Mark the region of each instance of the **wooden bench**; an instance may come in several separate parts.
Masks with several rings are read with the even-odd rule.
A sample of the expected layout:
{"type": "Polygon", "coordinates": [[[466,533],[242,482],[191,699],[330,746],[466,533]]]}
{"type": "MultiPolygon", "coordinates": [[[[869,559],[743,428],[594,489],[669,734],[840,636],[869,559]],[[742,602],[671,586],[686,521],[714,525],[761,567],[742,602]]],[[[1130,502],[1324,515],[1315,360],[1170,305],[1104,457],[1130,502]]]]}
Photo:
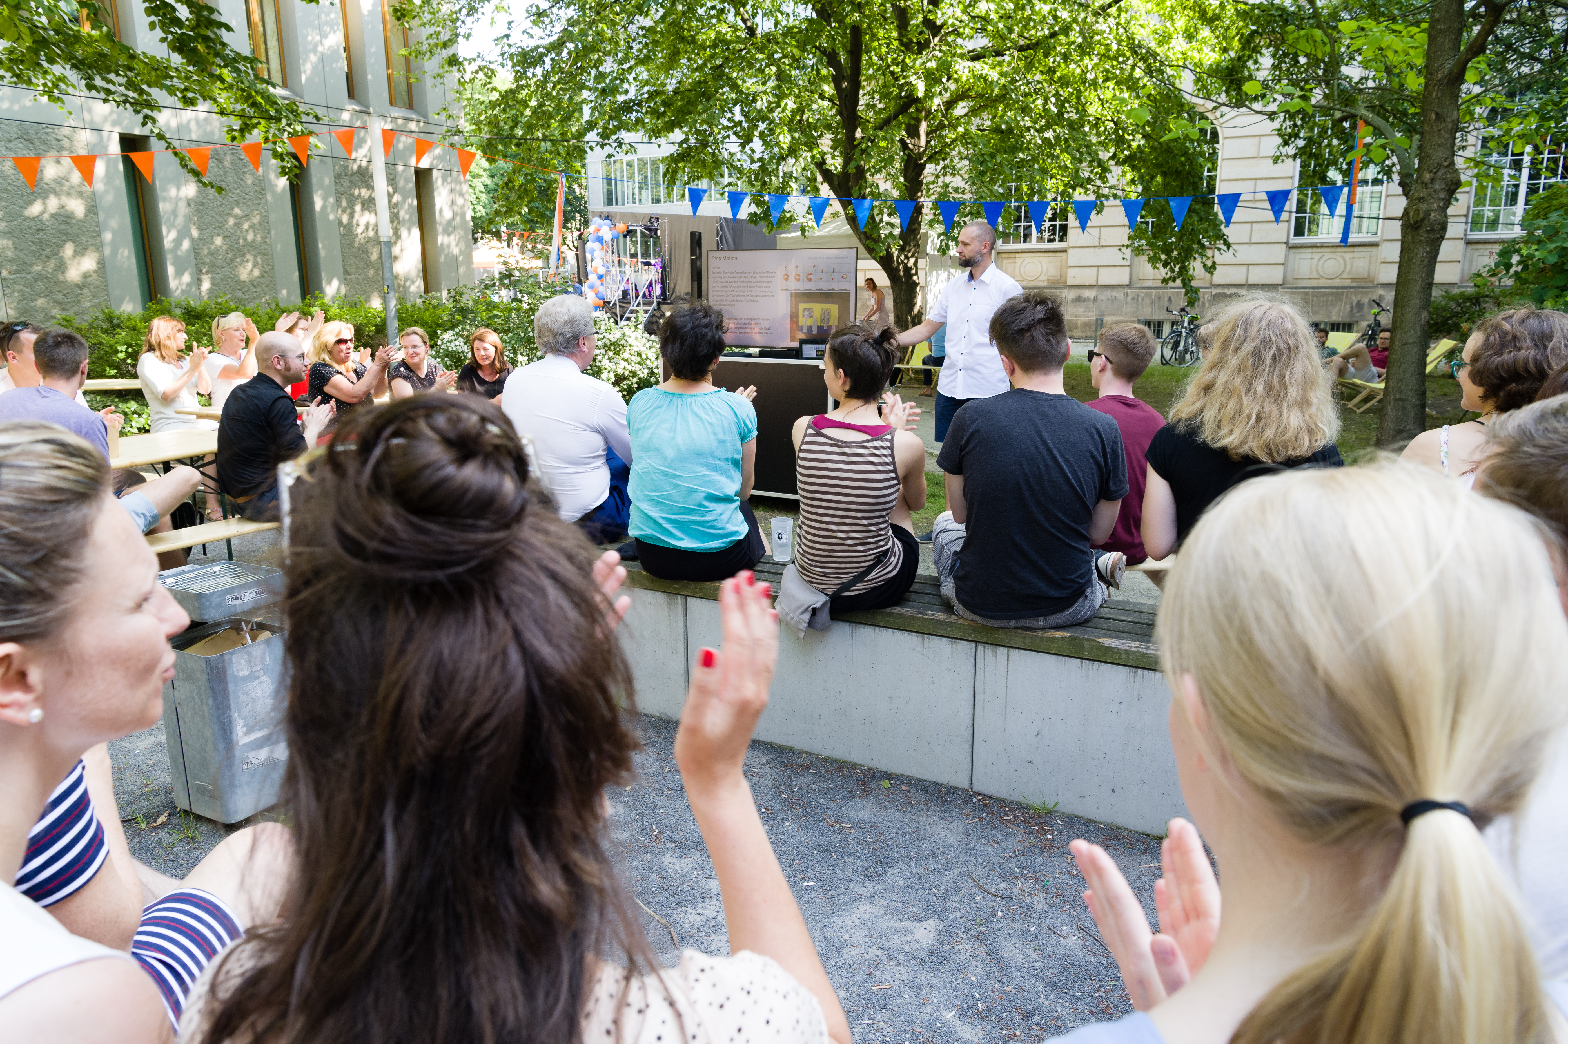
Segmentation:
{"type": "MultiPolygon", "coordinates": [[[[148,533],[145,538],[155,554],[221,541],[228,542],[236,537],[281,528],[277,522],[258,522],[236,517],[214,522],[208,522],[163,533],[148,533]]],[[[228,557],[233,558],[231,546],[228,557]]]]}
{"type": "MultiPolygon", "coordinates": [[[[1115,596],[1084,624],[1053,630],[994,629],[951,614],[938,592],[937,577],[920,575],[905,600],[889,609],[841,614],[829,630],[799,637],[784,627],[771,701],[755,733],[760,739],[1018,801],[1055,805],[1067,812],[1156,834],[1184,810],[1167,732],[1168,693],[1153,636],[1156,606],[1115,596]]],[[[637,705],[643,713],[679,717],[691,666],[703,646],[719,647],[718,584],[661,581],[628,562],[632,607],[619,633],[635,677],[637,705]]],[[[778,585],[782,566],[766,558],[755,570],[759,578],[778,585]]]]}

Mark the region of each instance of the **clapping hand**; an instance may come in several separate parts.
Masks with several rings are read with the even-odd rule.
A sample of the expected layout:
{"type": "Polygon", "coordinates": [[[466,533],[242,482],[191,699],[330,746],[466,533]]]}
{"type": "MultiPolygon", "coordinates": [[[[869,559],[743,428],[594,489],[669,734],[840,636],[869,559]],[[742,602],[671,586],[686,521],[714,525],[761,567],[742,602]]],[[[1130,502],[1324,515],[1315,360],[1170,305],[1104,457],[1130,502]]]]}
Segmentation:
{"type": "Polygon", "coordinates": [[[439,391],[446,391],[452,388],[456,381],[457,373],[454,371],[440,370],[435,382],[434,390],[439,391]]]}
{"type": "Polygon", "coordinates": [[[302,341],[308,341],[313,337],[317,331],[321,329],[325,322],[325,314],[323,310],[317,309],[308,321],[303,332],[302,341]]]}
{"type": "Polygon", "coordinates": [[[200,371],[202,365],[209,353],[209,349],[205,346],[201,345],[194,345],[189,357],[189,368],[191,372],[195,373],[200,371]]]}
{"type": "Polygon", "coordinates": [[[621,563],[620,555],[614,550],[608,550],[598,557],[592,567],[592,578],[604,597],[607,610],[605,619],[609,629],[613,631],[622,620],[631,605],[631,597],[618,594],[627,576],[627,570],[621,563]]]}
{"type": "Polygon", "coordinates": [[[1159,919],[1159,934],[1151,933],[1144,910],[1112,859],[1101,847],[1079,839],[1071,843],[1070,849],[1089,888],[1083,895],[1106,944],[1116,960],[1134,1008],[1146,1012],[1183,987],[1203,965],[1216,938],[1220,921],[1220,894],[1208,858],[1194,825],[1177,817],[1169,823],[1169,835],[1162,843],[1163,878],[1153,888],[1159,919]]]}
{"type": "Polygon", "coordinates": [[[401,351],[400,346],[388,345],[377,350],[373,358],[374,364],[380,365],[385,368],[390,367],[401,351]]]}
{"type": "Polygon", "coordinates": [[[883,396],[883,406],[880,412],[884,423],[897,430],[915,430],[918,418],[922,411],[915,403],[903,402],[899,395],[887,391],[883,396]]]}
{"type": "Polygon", "coordinates": [[[259,330],[249,316],[245,318],[245,328],[248,346],[254,346],[260,335],[259,330]]]}
{"type": "Polygon", "coordinates": [[[779,630],[768,583],[755,583],[752,572],[745,571],[721,584],[719,598],[722,638],[721,650],[703,649],[692,671],[689,690],[682,710],[674,754],[691,802],[727,795],[746,783],[742,774],[743,761],[756,724],[766,705],[776,663],[779,630]]]}
{"type": "Polygon", "coordinates": [[[299,311],[292,311],[283,313],[275,323],[274,332],[290,332],[301,317],[299,311]]]}
{"type": "Polygon", "coordinates": [[[317,438],[330,422],[335,414],[336,408],[334,402],[319,396],[315,401],[301,416],[306,438],[308,445],[314,444],[317,438]]]}
{"type": "Polygon", "coordinates": [[[755,398],[757,393],[756,386],[749,386],[745,388],[737,388],[734,393],[740,396],[751,402],[755,398]]]}

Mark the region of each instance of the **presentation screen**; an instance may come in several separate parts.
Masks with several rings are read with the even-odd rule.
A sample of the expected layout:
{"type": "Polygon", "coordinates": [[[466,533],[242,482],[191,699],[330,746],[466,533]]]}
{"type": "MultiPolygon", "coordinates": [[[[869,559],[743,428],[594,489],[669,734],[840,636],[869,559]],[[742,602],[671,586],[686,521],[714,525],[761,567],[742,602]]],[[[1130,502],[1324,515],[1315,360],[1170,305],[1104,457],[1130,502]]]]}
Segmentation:
{"type": "Polygon", "coordinates": [[[856,249],[815,249],[708,251],[708,301],[726,316],[725,342],[729,345],[769,347],[795,347],[803,340],[825,340],[836,327],[855,321],[856,249]]]}

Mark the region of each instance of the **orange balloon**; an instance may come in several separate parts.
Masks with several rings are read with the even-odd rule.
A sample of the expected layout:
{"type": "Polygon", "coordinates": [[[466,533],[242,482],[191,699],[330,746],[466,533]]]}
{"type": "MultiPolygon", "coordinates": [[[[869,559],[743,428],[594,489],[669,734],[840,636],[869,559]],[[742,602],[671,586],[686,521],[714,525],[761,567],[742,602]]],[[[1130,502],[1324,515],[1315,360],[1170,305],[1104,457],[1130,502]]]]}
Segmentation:
{"type": "Polygon", "coordinates": [[[628,226],[626,222],[621,222],[616,225],[616,230],[620,233],[624,233],[628,230],[628,226]]]}

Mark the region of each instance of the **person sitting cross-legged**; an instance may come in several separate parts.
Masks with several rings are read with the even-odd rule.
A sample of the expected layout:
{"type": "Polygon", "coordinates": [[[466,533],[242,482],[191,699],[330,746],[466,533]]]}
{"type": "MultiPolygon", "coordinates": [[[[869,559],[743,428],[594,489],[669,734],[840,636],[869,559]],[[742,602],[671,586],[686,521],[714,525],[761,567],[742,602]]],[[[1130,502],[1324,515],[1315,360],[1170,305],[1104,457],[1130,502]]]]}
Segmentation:
{"type": "Polygon", "coordinates": [[[1117,422],[1065,394],[1062,374],[1070,345],[1060,304],[1044,291],[1031,291],[1001,303],[988,327],[1013,388],[1008,393],[968,402],[957,412],[937,463],[945,475],[947,509],[934,521],[934,561],[943,596],[962,618],[991,626],[1037,628],[1068,626],[1090,619],[1123,578],[1124,554],[1091,550],[1110,537],[1128,487],[1124,449],[1117,422]]]}
{"type": "Polygon", "coordinates": [[[1156,410],[1134,395],[1134,384],[1146,370],[1158,348],[1156,339],[1148,328],[1139,324],[1129,323],[1105,327],[1100,334],[1097,349],[1089,351],[1092,386],[1099,392],[1099,397],[1087,403],[1088,407],[1113,417],[1119,426],[1125,452],[1129,491],[1123,500],[1112,534],[1098,549],[1123,552],[1127,565],[1138,565],[1149,558],[1141,538],[1141,516],[1146,476],[1145,453],[1156,432],[1164,426],[1166,419],[1156,410]]]}
{"type": "MultiPolygon", "coordinates": [[[[42,331],[31,346],[31,360],[42,382],[37,386],[17,387],[0,395],[0,422],[21,420],[40,421],[58,425],[90,442],[109,462],[108,434],[105,416],[80,403],[80,393],[85,382],[90,348],[84,338],[72,330],[51,329],[42,331]]],[[[143,533],[169,533],[173,528],[169,517],[176,507],[194,494],[203,477],[194,467],[178,466],[151,481],[134,472],[119,472],[115,485],[117,501],[130,515],[143,533]]],[[[177,550],[159,555],[161,568],[174,568],[185,564],[185,552],[177,550]]],[[[110,415],[117,425],[121,418],[110,415]]]]}
{"type": "Polygon", "coordinates": [[[257,375],[232,390],[223,412],[218,433],[217,468],[221,489],[240,505],[243,516],[254,521],[275,518],[278,510],[277,466],[314,445],[335,414],[332,401],[317,403],[300,419],[286,389],[306,375],[306,353],[298,339],[288,334],[271,331],[261,336],[255,347],[257,375]]]}
{"type": "Polygon", "coordinates": [[[544,485],[552,494],[561,520],[576,523],[594,543],[620,540],[627,530],[629,515],[629,466],[633,456],[628,429],[626,405],[617,390],[607,382],[583,373],[595,359],[596,339],[593,310],[586,298],[560,294],[541,303],[533,324],[543,358],[510,373],[497,402],[519,433],[530,438],[544,485]]]}
{"type": "Polygon", "coordinates": [[[793,431],[801,512],[795,531],[795,569],[808,586],[830,597],[830,612],[886,608],[900,601],[911,587],[917,571],[920,551],[910,514],[926,505],[925,448],[921,438],[906,428],[915,423],[916,409],[887,392],[881,409],[880,392],[886,385],[899,352],[892,329],[852,325],[835,330],[827,344],[824,366],[826,387],[839,406],[829,413],[797,419],[793,431]]]}
{"type": "Polygon", "coordinates": [[[1376,345],[1369,345],[1367,341],[1361,341],[1327,359],[1326,363],[1333,380],[1351,379],[1369,383],[1375,383],[1384,380],[1390,348],[1391,333],[1390,329],[1383,329],[1378,336],[1376,345]]]}

